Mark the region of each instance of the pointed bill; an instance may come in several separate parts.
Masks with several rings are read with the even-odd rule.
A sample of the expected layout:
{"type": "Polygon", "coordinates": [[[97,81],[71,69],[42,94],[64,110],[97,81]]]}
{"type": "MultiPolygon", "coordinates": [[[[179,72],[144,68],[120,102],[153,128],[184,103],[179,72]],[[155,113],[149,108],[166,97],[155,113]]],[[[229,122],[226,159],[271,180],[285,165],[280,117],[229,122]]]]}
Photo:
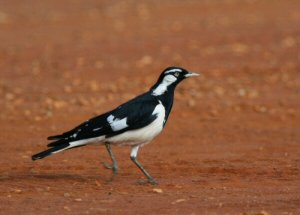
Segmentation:
{"type": "Polygon", "coordinates": [[[184,76],[186,77],[199,76],[200,74],[192,72],[189,72],[189,73],[184,76]]]}

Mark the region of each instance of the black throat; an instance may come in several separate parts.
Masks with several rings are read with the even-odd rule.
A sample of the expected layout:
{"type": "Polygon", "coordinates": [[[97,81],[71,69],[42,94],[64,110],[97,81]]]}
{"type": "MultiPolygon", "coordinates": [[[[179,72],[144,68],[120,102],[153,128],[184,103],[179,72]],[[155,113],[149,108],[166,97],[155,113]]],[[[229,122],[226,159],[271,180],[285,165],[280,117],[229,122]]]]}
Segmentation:
{"type": "Polygon", "coordinates": [[[175,86],[169,86],[165,92],[163,94],[159,95],[151,95],[157,98],[158,100],[162,102],[162,104],[165,108],[166,113],[165,116],[165,121],[164,126],[167,121],[170,113],[172,109],[173,105],[174,96],[175,86]]]}

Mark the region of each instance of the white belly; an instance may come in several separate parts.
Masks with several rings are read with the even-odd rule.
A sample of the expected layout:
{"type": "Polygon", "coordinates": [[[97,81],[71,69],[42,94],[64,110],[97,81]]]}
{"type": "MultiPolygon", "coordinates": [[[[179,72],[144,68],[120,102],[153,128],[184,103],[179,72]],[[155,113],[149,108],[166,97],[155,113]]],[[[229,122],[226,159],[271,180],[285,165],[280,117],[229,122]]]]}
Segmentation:
{"type": "Polygon", "coordinates": [[[150,141],[155,137],[162,131],[165,117],[165,110],[164,106],[160,103],[155,108],[152,114],[155,115],[157,114],[157,118],[150,124],[145,127],[138,129],[124,132],[124,133],[108,138],[105,139],[105,141],[115,144],[134,145],[144,144],[150,141]]]}

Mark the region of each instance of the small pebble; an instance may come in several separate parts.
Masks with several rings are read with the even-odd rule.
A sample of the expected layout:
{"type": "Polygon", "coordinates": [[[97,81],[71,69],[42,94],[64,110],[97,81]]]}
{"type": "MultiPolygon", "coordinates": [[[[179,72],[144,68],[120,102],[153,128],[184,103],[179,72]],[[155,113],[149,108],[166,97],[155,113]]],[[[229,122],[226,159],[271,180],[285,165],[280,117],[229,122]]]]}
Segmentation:
{"type": "Polygon", "coordinates": [[[156,193],[163,193],[163,190],[159,188],[154,188],[152,191],[156,193]]]}

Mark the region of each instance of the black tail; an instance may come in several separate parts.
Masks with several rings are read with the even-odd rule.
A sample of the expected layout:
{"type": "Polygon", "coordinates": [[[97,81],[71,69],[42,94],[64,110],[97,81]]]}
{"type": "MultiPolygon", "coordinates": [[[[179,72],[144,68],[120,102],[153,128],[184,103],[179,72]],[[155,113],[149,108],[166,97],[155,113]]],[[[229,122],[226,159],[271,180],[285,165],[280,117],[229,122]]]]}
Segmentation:
{"type": "Polygon", "coordinates": [[[63,145],[67,143],[68,143],[68,141],[64,139],[61,139],[57,140],[48,144],[47,147],[55,147],[63,145]]]}
{"type": "Polygon", "coordinates": [[[49,140],[56,140],[64,138],[64,135],[53,135],[55,136],[50,136],[46,138],[49,140]]]}
{"type": "Polygon", "coordinates": [[[32,156],[32,160],[36,160],[41,159],[50,155],[60,150],[66,149],[69,145],[69,143],[65,143],[65,144],[60,145],[49,149],[41,152],[32,156]]]}

